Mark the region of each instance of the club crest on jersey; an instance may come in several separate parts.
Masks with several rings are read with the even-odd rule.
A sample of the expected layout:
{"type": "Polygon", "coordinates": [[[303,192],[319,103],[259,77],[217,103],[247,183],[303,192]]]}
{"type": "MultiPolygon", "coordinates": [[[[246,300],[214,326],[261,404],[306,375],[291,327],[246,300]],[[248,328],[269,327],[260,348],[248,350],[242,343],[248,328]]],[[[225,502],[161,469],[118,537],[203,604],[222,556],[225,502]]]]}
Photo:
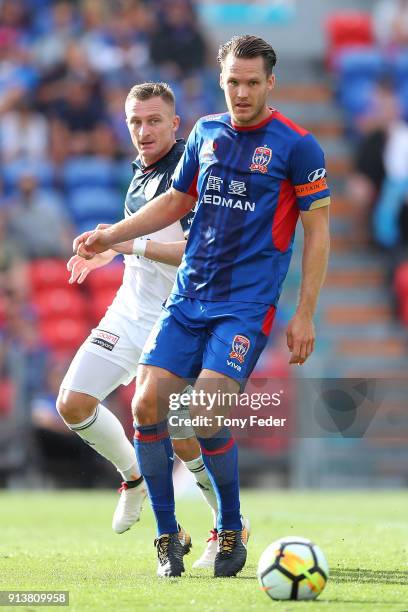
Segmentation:
{"type": "Polygon", "coordinates": [[[258,171],[262,173],[266,173],[268,169],[267,167],[270,162],[272,158],[272,150],[266,146],[257,147],[254,152],[252,159],[252,163],[250,166],[250,171],[258,171]]]}
{"type": "Polygon", "coordinates": [[[246,336],[240,335],[235,335],[232,344],[232,350],[230,354],[229,353],[230,358],[238,360],[241,364],[244,362],[246,354],[247,354],[250,347],[250,340],[246,336]]]}

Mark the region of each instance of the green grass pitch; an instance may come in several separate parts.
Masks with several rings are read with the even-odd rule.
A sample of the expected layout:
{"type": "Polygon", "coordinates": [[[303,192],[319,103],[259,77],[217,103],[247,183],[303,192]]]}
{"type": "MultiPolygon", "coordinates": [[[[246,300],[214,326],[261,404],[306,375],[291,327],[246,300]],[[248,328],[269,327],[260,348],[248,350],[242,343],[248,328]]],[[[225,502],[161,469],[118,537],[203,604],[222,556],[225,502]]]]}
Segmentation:
{"type": "MultiPolygon", "coordinates": [[[[242,493],[242,506],[252,525],[247,566],[236,579],[212,579],[210,571],[192,571],[192,562],[201,554],[210,524],[210,514],[201,499],[181,500],[178,504],[178,519],[193,536],[193,550],[186,558],[186,572],[181,579],[162,580],[155,578],[154,526],[151,511],[147,503],[141,521],[128,532],[119,536],[111,532],[110,521],[116,502],[115,494],[108,492],[30,492],[0,493],[0,590],[70,590],[70,611],[101,610],[119,611],[146,610],[221,612],[258,610],[297,611],[302,609],[340,612],[357,611],[376,611],[408,612],[408,494],[404,492],[329,492],[307,493],[248,491],[242,493]],[[259,588],[255,577],[257,561],[263,549],[273,540],[288,535],[298,535],[310,538],[320,545],[327,556],[331,571],[331,577],[325,590],[316,602],[272,602],[259,588]]],[[[29,610],[45,609],[32,606],[22,609],[29,610]]]]}

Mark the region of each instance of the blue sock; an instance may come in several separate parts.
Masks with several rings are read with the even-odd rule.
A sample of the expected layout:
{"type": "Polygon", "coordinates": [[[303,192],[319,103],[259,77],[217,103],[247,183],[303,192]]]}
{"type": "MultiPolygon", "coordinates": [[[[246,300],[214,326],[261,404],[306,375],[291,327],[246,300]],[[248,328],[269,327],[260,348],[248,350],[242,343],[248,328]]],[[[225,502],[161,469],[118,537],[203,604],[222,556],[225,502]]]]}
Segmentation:
{"type": "Polygon", "coordinates": [[[135,427],[134,445],[141,472],[146,482],[151,503],[156,518],[158,535],[178,532],[178,527],[175,515],[175,507],[172,474],[174,462],[173,448],[168,434],[167,420],[154,425],[140,426],[135,427]]]}
{"type": "Polygon", "coordinates": [[[208,472],[217,496],[219,511],[217,525],[218,530],[224,529],[235,530],[240,530],[242,526],[240,515],[238,460],[237,446],[228,429],[224,427],[216,433],[216,437],[208,438],[198,438],[202,452],[203,461],[208,472]]]}

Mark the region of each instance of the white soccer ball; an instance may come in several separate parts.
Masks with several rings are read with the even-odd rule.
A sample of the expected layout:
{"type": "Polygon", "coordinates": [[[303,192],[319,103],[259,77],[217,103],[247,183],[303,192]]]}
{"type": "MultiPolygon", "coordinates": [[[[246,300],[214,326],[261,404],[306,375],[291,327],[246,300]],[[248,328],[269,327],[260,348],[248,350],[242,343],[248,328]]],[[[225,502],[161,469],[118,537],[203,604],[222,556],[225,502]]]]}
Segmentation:
{"type": "Polygon", "coordinates": [[[275,600],[313,600],[324,590],[329,574],[329,567],[324,555],[320,548],[309,540],[301,537],[290,536],[278,540],[269,545],[261,556],[258,565],[257,575],[262,589],[270,597],[275,600]]]}

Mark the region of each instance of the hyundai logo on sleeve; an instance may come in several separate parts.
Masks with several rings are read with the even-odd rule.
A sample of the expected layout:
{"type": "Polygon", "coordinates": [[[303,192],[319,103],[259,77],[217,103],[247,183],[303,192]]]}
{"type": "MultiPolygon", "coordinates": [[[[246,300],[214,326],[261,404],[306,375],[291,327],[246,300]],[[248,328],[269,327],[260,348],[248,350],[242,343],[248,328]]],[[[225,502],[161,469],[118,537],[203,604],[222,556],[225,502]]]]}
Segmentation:
{"type": "Polygon", "coordinates": [[[324,168],[320,168],[311,172],[308,176],[309,183],[310,182],[314,182],[323,178],[326,176],[326,169],[324,168]]]}

